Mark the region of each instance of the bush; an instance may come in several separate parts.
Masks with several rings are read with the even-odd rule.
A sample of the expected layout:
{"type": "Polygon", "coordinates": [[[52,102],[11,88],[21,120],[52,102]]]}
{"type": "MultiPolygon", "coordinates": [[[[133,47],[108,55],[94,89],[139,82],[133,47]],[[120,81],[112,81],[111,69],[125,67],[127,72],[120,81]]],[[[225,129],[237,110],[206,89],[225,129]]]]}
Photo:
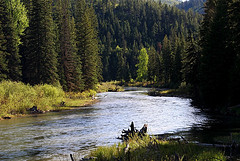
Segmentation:
{"type": "Polygon", "coordinates": [[[38,109],[44,111],[49,110],[54,107],[52,105],[57,104],[61,102],[64,96],[64,92],[63,91],[60,87],[56,87],[49,85],[38,85],[33,87],[29,85],[25,85],[24,83],[20,82],[3,81],[1,82],[0,83],[0,117],[17,114],[23,114],[27,113],[27,109],[32,107],[36,105],[38,109]]]}

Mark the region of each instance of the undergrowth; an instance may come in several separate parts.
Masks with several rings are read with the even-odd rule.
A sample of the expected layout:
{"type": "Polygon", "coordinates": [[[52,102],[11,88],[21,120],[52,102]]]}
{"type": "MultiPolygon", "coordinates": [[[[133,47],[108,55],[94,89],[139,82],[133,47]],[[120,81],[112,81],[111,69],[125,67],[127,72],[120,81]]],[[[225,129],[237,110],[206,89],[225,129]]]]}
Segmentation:
{"type": "Polygon", "coordinates": [[[65,94],[61,87],[53,87],[55,86],[44,84],[46,85],[40,85],[32,86],[23,84],[25,83],[19,82],[4,81],[0,82],[0,118],[2,117],[19,114],[26,114],[28,109],[36,105],[38,109],[42,111],[52,110],[54,106],[59,105],[62,101],[64,97],[65,94]]]}
{"type": "Polygon", "coordinates": [[[223,152],[217,150],[213,148],[205,148],[193,144],[171,141],[165,141],[154,139],[148,136],[141,138],[137,136],[131,139],[127,142],[119,143],[117,146],[116,144],[112,146],[106,147],[99,147],[91,153],[89,157],[94,158],[90,160],[99,161],[110,161],[114,160],[129,161],[127,160],[136,161],[140,161],[144,160],[149,161],[162,161],[160,160],[173,161],[177,160],[179,161],[183,160],[185,161],[212,160],[218,160],[225,161],[226,157],[224,156],[223,152]]]}

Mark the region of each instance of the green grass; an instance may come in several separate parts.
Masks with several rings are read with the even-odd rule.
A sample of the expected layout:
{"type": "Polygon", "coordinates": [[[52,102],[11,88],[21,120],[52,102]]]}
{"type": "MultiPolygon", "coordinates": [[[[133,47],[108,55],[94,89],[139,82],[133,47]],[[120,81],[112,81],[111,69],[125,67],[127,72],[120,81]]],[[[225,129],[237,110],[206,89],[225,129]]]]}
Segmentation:
{"type": "Polygon", "coordinates": [[[129,140],[129,142],[120,143],[116,145],[105,147],[99,147],[95,150],[91,152],[90,157],[95,158],[91,160],[102,161],[110,161],[117,160],[126,161],[130,160],[133,161],[159,161],[164,160],[169,161],[182,160],[186,161],[211,160],[218,160],[225,161],[226,159],[223,152],[217,150],[213,148],[205,148],[198,146],[194,144],[187,144],[179,142],[169,141],[163,141],[151,138],[147,136],[142,139],[136,136],[134,138],[129,140]],[[129,150],[125,151],[127,144],[129,144],[129,150]]]}

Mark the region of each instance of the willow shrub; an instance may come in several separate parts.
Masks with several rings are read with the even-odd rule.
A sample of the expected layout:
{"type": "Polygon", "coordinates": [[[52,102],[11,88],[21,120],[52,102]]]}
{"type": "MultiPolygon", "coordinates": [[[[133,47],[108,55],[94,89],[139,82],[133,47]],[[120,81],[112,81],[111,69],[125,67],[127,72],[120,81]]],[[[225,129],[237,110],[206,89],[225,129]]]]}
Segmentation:
{"type": "Polygon", "coordinates": [[[150,138],[149,136],[142,138],[136,136],[127,142],[120,143],[117,145],[106,147],[99,147],[90,154],[90,157],[95,158],[91,160],[107,161],[116,160],[129,161],[127,160],[136,161],[148,160],[155,161],[159,161],[163,160],[165,161],[186,160],[193,161],[202,160],[219,160],[223,161],[227,159],[222,152],[217,150],[213,148],[208,148],[197,146],[199,145],[182,143],[171,141],[163,141],[155,139],[150,138]],[[128,150],[126,150],[127,144],[129,145],[128,150]]]}
{"type": "Polygon", "coordinates": [[[3,81],[1,82],[0,83],[0,117],[3,116],[18,114],[24,114],[26,113],[28,108],[30,108],[34,106],[37,106],[40,110],[44,111],[52,109],[54,105],[58,104],[63,100],[64,94],[63,90],[59,87],[55,87],[50,85],[39,85],[35,86],[25,85],[24,83],[20,82],[3,81]]]}

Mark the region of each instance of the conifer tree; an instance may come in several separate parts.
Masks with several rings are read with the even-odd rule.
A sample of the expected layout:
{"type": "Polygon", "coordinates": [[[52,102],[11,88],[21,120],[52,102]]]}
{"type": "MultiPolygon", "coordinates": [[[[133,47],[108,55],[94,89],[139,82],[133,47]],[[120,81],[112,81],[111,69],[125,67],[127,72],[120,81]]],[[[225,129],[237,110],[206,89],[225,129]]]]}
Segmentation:
{"type": "Polygon", "coordinates": [[[94,13],[93,8],[88,6],[85,1],[86,0],[80,0],[76,2],[76,8],[75,19],[76,23],[77,45],[77,50],[78,48],[77,54],[80,56],[82,64],[82,73],[83,77],[84,85],[86,90],[95,88],[95,86],[98,81],[98,74],[99,70],[96,68],[98,68],[99,52],[97,34],[96,28],[97,22],[94,13]]]}
{"type": "Polygon", "coordinates": [[[234,105],[239,104],[240,97],[239,92],[240,94],[240,84],[237,82],[240,82],[240,20],[240,11],[239,9],[240,5],[240,1],[238,0],[230,0],[229,4],[228,17],[228,23],[227,23],[229,27],[228,30],[230,30],[230,33],[228,39],[229,51],[231,48],[231,52],[234,53],[233,56],[233,60],[230,77],[230,84],[229,88],[231,92],[229,92],[229,100],[231,103],[231,105],[234,105]]]}
{"type": "Polygon", "coordinates": [[[57,0],[55,4],[55,19],[57,26],[58,30],[56,32],[58,36],[59,40],[58,39],[59,57],[59,63],[58,74],[60,79],[60,83],[65,91],[79,91],[83,90],[83,87],[81,86],[82,82],[81,75],[81,64],[79,61],[80,58],[76,55],[76,42],[75,40],[76,36],[75,29],[74,18],[71,18],[69,8],[70,10],[70,1],[68,0],[57,0]]]}
{"type": "Polygon", "coordinates": [[[171,80],[170,81],[172,70],[172,51],[170,42],[167,36],[168,35],[166,35],[163,40],[163,45],[161,59],[162,59],[163,71],[163,75],[164,85],[169,85],[171,80]]]}
{"type": "Polygon", "coordinates": [[[187,47],[185,51],[182,63],[183,63],[182,74],[183,72],[183,80],[188,84],[192,84],[190,85],[197,86],[198,84],[198,79],[200,60],[200,54],[199,47],[196,41],[194,40],[192,32],[191,34],[190,32],[188,38],[187,43],[187,47]]]}
{"type": "Polygon", "coordinates": [[[161,67],[160,56],[156,51],[154,47],[150,47],[148,51],[149,58],[148,67],[148,78],[150,81],[159,82],[160,82],[161,78],[160,71],[161,71],[161,67]]]}
{"type": "Polygon", "coordinates": [[[184,50],[182,46],[179,41],[178,39],[176,43],[176,48],[174,57],[173,62],[173,72],[171,80],[173,85],[176,87],[177,87],[181,84],[182,80],[182,75],[181,71],[182,67],[182,58],[183,50],[184,50]]]}
{"type": "Polygon", "coordinates": [[[8,13],[2,16],[6,16],[5,19],[5,25],[3,28],[6,40],[6,51],[8,54],[6,57],[8,65],[8,71],[7,78],[14,81],[18,81],[21,80],[22,75],[21,62],[21,57],[19,53],[20,37],[23,33],[23,32],[28,25],[28,21],[27,14],[25,7],[22,2],[19,1],[21,0],[13,0],[9,1],[5,0],[5,8],[7,12],[8,13]]]}
{"type": "Polygon", "coordinates": [[[200,81],[200,90],[202,102],[207,106],[211,106],[213,108],[221,106],[225,106],[227,103],[227,98],[221,93],[226,93],[231,92],[227,89],[229,89],[229,76],[230,70],[232,63],[232,53],[226,46],[227,42],[227,38],[229,34],[229,30],[226,30],[226,24],[228,23],[227,18],[228,2],[225,0],[218,0],[213,2],[213,0],[207,2],[209,9],[206,10],[206,14],[204,20],[203,28],[201,34],[201,40],[202,44],[201,45],[202,49],[200,81]]]}
{"type": "Polygon", "coordinates": [[[7,62],[6,58],[7,54],[6,49],[6,41],[5,36],[3,31],[4,25],[6,21],[4,16],[7,14],[6,11],[5,2],[4,0],[0,0],[0,81],[1,81],[7,78],[7,62]]]}
{"type": "Polygon", "coordinates": [[[30,13],[30,18],[29,28],[28,32],[26,36],[28,40],[24,46],[25,49],[23,53],[23,60],[24,68],[23,72],[24,78],[24,82],[32,84],[32,85],[37,84],[42,84],[44,83],[53,84],[57,83],[58,79],[57,70],[57,56],[55,50],[55,45],[54,41],[55,37],[53,31],[52,7],[52,0],[32,0],[32,5],[30,13]]]}

